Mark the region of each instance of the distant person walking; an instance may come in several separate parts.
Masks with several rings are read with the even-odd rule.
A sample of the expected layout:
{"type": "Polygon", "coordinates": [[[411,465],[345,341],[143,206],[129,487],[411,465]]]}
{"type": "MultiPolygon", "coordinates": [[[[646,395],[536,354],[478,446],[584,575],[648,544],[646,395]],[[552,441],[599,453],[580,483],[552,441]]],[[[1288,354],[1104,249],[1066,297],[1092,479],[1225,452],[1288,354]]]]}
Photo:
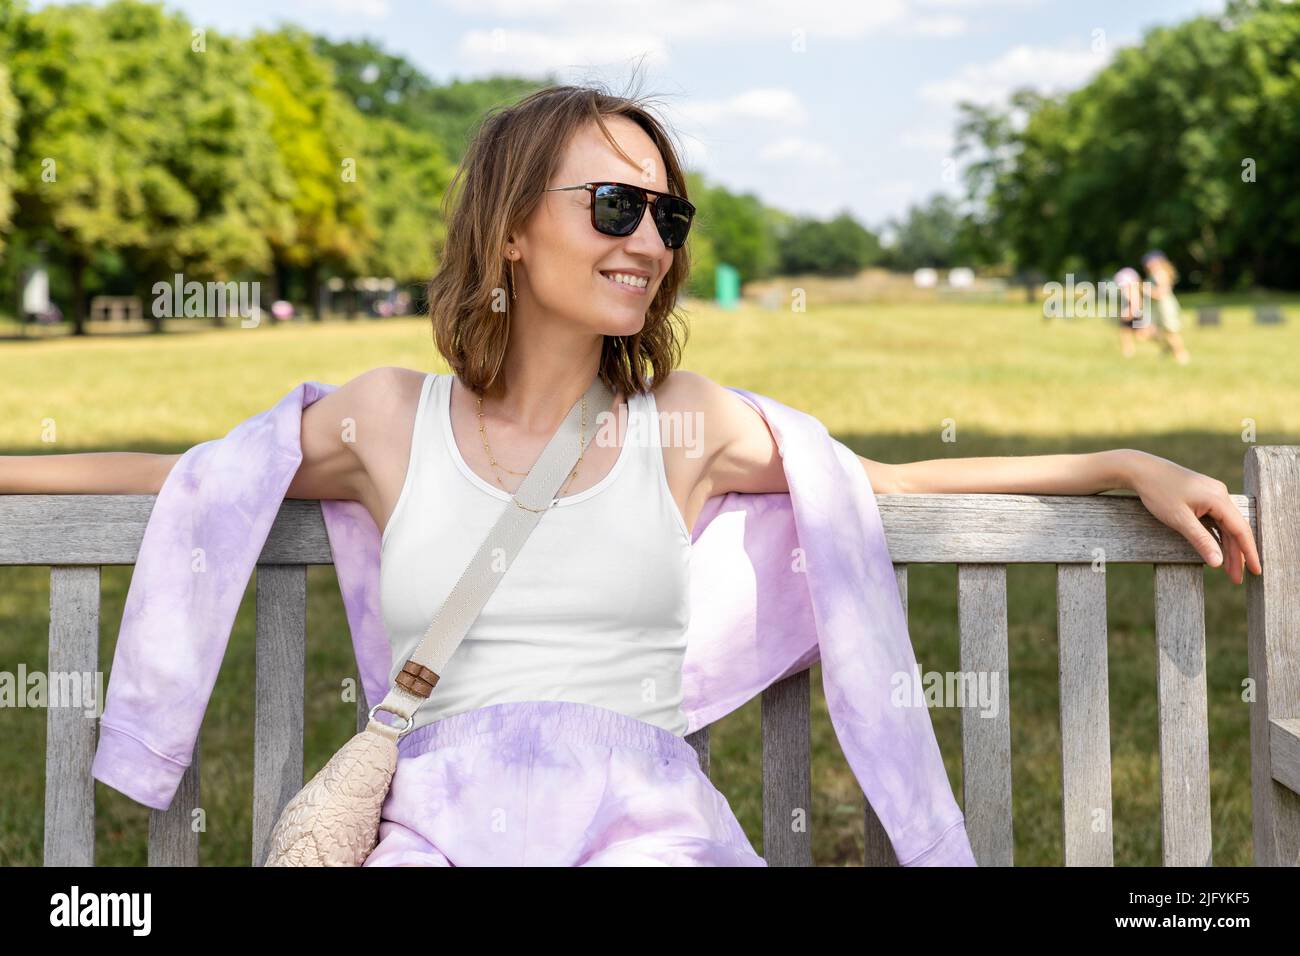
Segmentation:
{"type": "Polygon", "coordinates": [[[1118,316],[1122,356],[1129,359],[1135,354],[1136,348],[1135,340],[1149,338],[1155,333],[1150,321],[1143,321],[1145,316],[1143,286],[1140,274],[1132,267],[1124,267],[1115,274],[1113,280],[1119,291],[1118,316]]]}
{"type": "Polygon", "coordinates": [[[1173,286],[1178,278],[1176,270],[1166,255],[1161,250],[1152,250],[1142,257],[1142,264],[1152,284],[1153,318],[1161,334],[1162,343],[1166,346],[1179,364],[1188,364],[1190,356],[1181,338],[1180,308],[1173,291],[1173,286]]]}

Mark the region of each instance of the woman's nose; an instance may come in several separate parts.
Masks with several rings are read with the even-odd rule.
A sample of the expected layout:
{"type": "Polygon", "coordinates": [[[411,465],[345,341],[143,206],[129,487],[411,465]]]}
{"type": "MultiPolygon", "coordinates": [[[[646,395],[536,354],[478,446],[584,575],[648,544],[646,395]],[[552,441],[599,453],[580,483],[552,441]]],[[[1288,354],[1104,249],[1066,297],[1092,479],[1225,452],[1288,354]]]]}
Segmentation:
{"type": "Polygon", "coordinates": [[[667,249],[654,220],[653,204],[647,203],[637,228],[628,238],[629,250],[637,250],[646,255],[654,257],[662,256],[667,249]]]}

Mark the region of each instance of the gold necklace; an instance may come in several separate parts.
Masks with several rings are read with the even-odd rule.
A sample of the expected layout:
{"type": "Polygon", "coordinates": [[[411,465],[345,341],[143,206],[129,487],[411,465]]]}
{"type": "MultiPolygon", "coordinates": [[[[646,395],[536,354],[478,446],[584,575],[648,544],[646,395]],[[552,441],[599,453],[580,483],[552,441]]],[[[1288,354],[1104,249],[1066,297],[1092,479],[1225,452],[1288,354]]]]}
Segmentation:
{"type": "MultiPolygon", "coordinates": [[[[506,491],[500,475],[501,470],[518,475],[527,475],[527,472],[520,472],[511,470],[499,465],[492,453],[488,442],[482,410],[482,396],[478,396],[477,400],[480,435],[490,463],[493,468],[497,482],[506,491]]],[[[587,404],[585,394],[581,402],[580,435],[580,454],[564,485],[556,496],[561,497],[573,481],[585,454],[585,427],[587,423],[587,404]]]]}

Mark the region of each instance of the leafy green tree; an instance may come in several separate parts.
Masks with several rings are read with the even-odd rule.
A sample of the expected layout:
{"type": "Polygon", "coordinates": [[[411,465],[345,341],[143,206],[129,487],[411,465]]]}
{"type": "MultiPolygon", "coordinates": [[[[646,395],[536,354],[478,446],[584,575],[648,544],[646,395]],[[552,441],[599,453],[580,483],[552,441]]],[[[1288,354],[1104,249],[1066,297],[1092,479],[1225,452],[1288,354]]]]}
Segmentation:
{"type": "Polygon", "coordinates": [[[792,220],[778,233],[779,269],[784,274],[852,275],[881,260],[882,250],[878,238],[860,224],[846,211],[827,221],[800,217],[792,220]]]}
{"type": "Polygon", "coordinates": [[[374,117],[364,120],[364,155],[368,158],[361,174],[365,179],[368,220],[383,225],[360,256],[358,265],[365,274],[395,277],[400,283],[426,279],[436,270],[436,251],[445,237],[445,226],[440,203],[454,171],[437,139],[428,132],[410,129],[389,118],[374,117]]]}
{"type": "Polygon", "coordinates": [[[424,128],[428,106],[427,97],[434,85],[428,77],[403,57],[388,53],[372,40],[354,40],[335,42],[317,35],[313,40],[315,54],[334,63],[336,84],[360,112],[368,116],[389,118],[405,126],[424,128]]]}
{"type": "Polygon", "coordinates": [[[475,131],[491,108],[512,104],[541,89],[559,81],[554,77],[539,79],[500,76],[468,81],[454,81],[448,85],[436,87],[427,94],[427,112],[423,116],[425,126],[443,143],[450,157],[457,162],[462,158],[475,131]]]}
{"type": "Polygon", "coordinates": [[[85,276],[92,263],[115,250],[128,259],[145,287],[178,271],[201,278],[221,277],[270,265],[264,225],[277,209],[273,197],[277,168],[266,156],[266,118],[248,93],[251,75],[237,45],[211,34],[196,34],[184,19],[152,4],[121,0],[101,8],[87,5],[51,6],[23,18],[14,29],[11,84],[22,108],[18,124],[17,189],[19,229],[51,238],[70,278],[74,331],[81,334],[85,310],[85,276]]]}
{"type": "Polygon", "coordinates": [[[0,253],[5,249],[5,234],[9,229],[14,206],[13,185],[15,177],[14,158],[16,146],[16,131],[18,119],[18,103],[11,90],[8,68],[0,61],[0,253]]]}
{"type": "Polygon", "coordinates": [[[290,268],[304,271],[315,319],[323,317],[323,273],[331,270],[353,275],[362,265],[378,232],[370,216],[366,193],[371,177],[361,161],[366,152],[367,122],[335,87],[333,65],[315,53],[310,35],[296,28],[286,27],[274,32],[258,32],[247,44],[255,58],[253,93],[271,115],[271,140],[292,180],[287,200],[292,215],[268,236],[275,264],[277,293],[283,296],[290,268]]]}
{"type": "MultiPolygon", "coordinates": [[[[685,291],[690,295],[706,299],[713,298],[716,292],[716,269],[718,262],[716,250],[710,236],[694,225],[688,237],[686,248],[690,262],[690,270],[685,291]]],[[[693,203],[699,204],[699,198],[707,188],[702,176],[697,172],[685,171],[687,195],[693,203]]]]}
{"type": "Polygon", "coordinates": [[[556,81],[553,77],[541,80],[502,76],[438,85],[403,57],[389,53],[370,40],[336,42],[318,36],[314,41],[316,52],[334,63],[337,85],[359,111],[369,116],[389,118],[409,128],[431,133],[438,139],[450,161],[458,162],[463,155],[473,130],[491,108],[511,104],[556,81]]]}
{"type": "Polygon", "coordinates": [[[958,138],[973,162],[966,168],[968,193],[979,209],[969,224],[984,256],[1000,255],[1022,270],[1037,268],[1053,275],[1072,271],[1097,275],[1134,262],[1151,246],[1163,247],[1190,282],[1221,289],[1258,283],[1289,288],[1300,286],[1300,140],[1296,134],[1300,88],[1300,5],[1274,0],[1230,3],[1224,13],[1149,31],[1138,46],[1122,49],[1090,83],[1071,93],[1047,99],[1022,93],[1004,113],[966,106],[958,138]]]}
{"type": "Polygon", "coordinates": [[[698,231],[709,239],[717,262],[725,263],[737,269],[742,282],[772,275],[778,262],[776,241],[768,224],[767,212],[758,197],[752,194],[733,194],[722,187],[704,185],[697,194],[691,193],[697,212],[693,232],[698,231]]]}
{"type": "Polygon", "coordinates": [[[901,219],[892,220],[887,226],[893,237],[885,251],[884,261],[893,268],[908,271],[921,267],[934,267],[945,268],[960,264],[964,256],[960,243],[963,225],[958,203],[950,197],[942,194],[935,194],[925,204],[912,205],[901,219]]]}

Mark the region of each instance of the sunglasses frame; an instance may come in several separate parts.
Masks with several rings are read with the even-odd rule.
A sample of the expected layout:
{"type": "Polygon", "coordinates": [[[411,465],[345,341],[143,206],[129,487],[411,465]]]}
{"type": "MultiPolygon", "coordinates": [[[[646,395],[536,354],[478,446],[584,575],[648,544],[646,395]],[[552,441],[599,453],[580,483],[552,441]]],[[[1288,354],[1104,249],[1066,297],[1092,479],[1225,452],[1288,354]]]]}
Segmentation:
{"type": "MultiPolygon", "coordinates": [[[[636,231],[644,217],[648,206],[656,206],[659,197],[668,197],[684,203],[690,210],[691,220],[687,228],[687,236],[696,214],[696,207],[685,198],[671,193],[663,192],[632,184],[614,181],[596,181],[575,185],[546,188],[545,192],[557,191],[584,190],[592,193],[592,201],[590,205],[591,221],[593,228],[602,235],[618,238],[625,238],[636,231]],[[632,229],[625,235],[619,236],[600,229],[596,219],[596,189],[602,186],[617,186],[632,190],[640,193],[643,206],[632,229]]],[[[669,247],[661,232],[660,237],[667,248],[674,249],[682,246],[669,247]]],[[[658,222],[655,229],[658,233],[658,222]]],[[[682,245],[686,244],[684,237],[682,245]]]]}

